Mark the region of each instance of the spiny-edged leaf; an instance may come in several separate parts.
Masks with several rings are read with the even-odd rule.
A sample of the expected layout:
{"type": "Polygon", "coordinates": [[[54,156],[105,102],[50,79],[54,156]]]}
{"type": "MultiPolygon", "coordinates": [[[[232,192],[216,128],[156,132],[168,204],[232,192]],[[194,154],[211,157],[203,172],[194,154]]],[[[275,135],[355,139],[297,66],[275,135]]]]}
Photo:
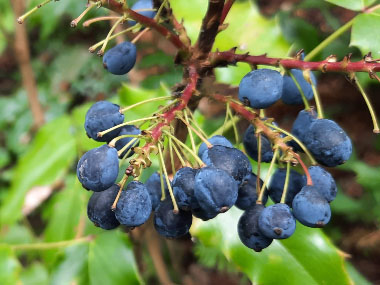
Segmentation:
{"type": "Polygon", "coordinates": [[[86,278],[88,273],[87,261],[89,248],[88,244],[80,244],[78,245],[67,247],[63,258],[55,267],[52,273],[51,278],[51,284],[77,284],[79,279],[86,278]]]}
{"type": "Polygon", "coordinates": [[[0,216],[1,223],[7,224],[11,224],[17,221],[21,216],[21,208],[27,191],[32,187],[38,185],[48,185],[55,181],[65,173],[68,167],[75,157],[75,139],[70,132],[70,120],[68,116],[63,116],[47,124],[40,129],[27,152],[19,161],[12,178],[12,183],[9,192],[4,201],[4,205],[1,209],[0,216]]]}
{"type": "Polygon", "coordinates": [[[380,35],[378,32],[378,28],[380,25],[380,14],[361,14],[356,17],[352,28],[350,45],[358,47],[364,55],[365,54],[371,51],[374,58],[380,58],[380,35]]]}
{"type": "Polygon", "coordinates": [[[132,250],[132,246],[126,236],[126,235],[116,230],[111,230],[100,235],[93,241],[90,244],[88,260],[88,264],[90,280],[90,285],[119,284],[141,284],[142,282],[139,275],[132,250]]]}
{"type": "Polygon", "coordinates": [[[344,8],[356,11],[362,10],[363,9],[374,3],[377,0],[324,0],[338,6],[344,7],[344,8]]]}
{"type": "Polygon", "coordinates": [[[50,283],[49,282],[49,276],[47,268],[42,264],[40,263],[34,263],[21,272],[21,276],[20,276],[22,284],[34,284],[43,285],[52,284],[50,283]]]}
{"type": "MultiPolygon", "coordinates": [[[[237,53],[244,53],[248,52],[257,55],[266,53],[270,56],[285,56],[290,46],[283,37],[281,29],[278,23],[275,19],[269,19],[264,17],[259,13],[258,9],[252,1],[247,1],[243,2],[235,2],[230,11],[225,21],[228,25],[227,29],[217,35],[214,48],[224,51],[238,46],[237,53]]],[[[235,67],[221,68],[217,69],[217,79],[223,82],[238,85],[242,77],[251,70],[249,64],[239,64],[235,67]]]]}
{"type": "Polygon", "coordinates": [[[13,250],[7,245],[5,244],[0,244],[0,283],[3,284],[15,284],[17,283],[19,274],[21,267],[17,259],[14,254],[13,250]]]}
{"type": "Polygon", "coordinates": [[[362,285],[370,285],[371,283],[367,281],[365,277],[359,273],[351,263],[346,261],[345,264],[345,265],[350,276],[353,282],[353,284],[362,285]]]}
{"type": "Polygon", "coordinates": [[[218,248],[225,255],[227,259],[241,271],[245,273],[250,280],[255,284],[278,284],[280,279],[282,284],[350,284],[350,279],[344,267],[344,261],[337,250],[331,243],[321,230],[315,229],[310,229],[298,224],[295,234],[287,240],[275,241],[267,248],[261,252],[257,253],[246,247],[240,242],[237,231],[237,224],[238,220],[243,213],[237,209],[233,208],[226,213],[221,215],[210,221],[196,223],[192,230],[192,235],[196,237],[206,246],[218,248]]]}

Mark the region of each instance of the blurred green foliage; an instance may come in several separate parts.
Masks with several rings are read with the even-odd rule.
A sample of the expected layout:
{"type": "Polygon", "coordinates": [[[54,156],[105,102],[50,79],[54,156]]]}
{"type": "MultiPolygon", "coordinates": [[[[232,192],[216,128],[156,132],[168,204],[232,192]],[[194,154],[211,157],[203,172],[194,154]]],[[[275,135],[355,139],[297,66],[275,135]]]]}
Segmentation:
{"type": "MultiPolygon", "coordinates": [[[[32,129],[32,117],[17,69],[1,72],[1,77],[6,76],[17,83],[0,97],[0,191],[0,280],[1,284],[92,284],[142,284],[144,278],[153,272],[152,263],[148,262],[146,272],[139,273],[134,259],[132,242],[119,230],[105,232],[94,227],[87,219],[86,206],[90,193],[82,189],[74,174],[77,159],[82,153],[100,144],[87,138],[83,129],[84,116],[92,101],[103,98],[125,106],[150,98],[170,94],[170,87],[181,80],[182,69],[174,65],[173,58],[160,50],[146,55],[136,64],[139,70],[158,67],[165,71],[144,79],[139,87],[131,86],[125,76],[112,76],[102,68],[100,58],[87,53],[88,46],[104,38],[109,28],[106,23],[97,23],[95,28],[73,30],[69,28],[70,20],[80,14],[85,6],[85,1],[67,1],[52,2],[25,21],[31,41],[32,63],[38,84],[39,98],[46,112],[47,123],[34,135],[32,129]],[[61,180],[64,186],[35,210],[41,218],[39,228],[34,228],[22,211],[26,196],[33,187],[51,185],[61,180]],[[84,224],[82,236],[95,237],[86,242],[65,247],[59,246],[59,242],[76,239],[80,224],[84,224]],[[44,250],[18,250],[18,244],[51,243],[57,247],[44,250]]],[[[294,284],[349,284],[353,280],[358,284],[367,284],[351,265],[345,263],[341,254],[321,230],[308,229],[298,224],[296,234],[288,240],[274,242],[272,246],[260,253],[256,253],[241,245],[235,227],[241,211],[233,209],[208,223],[197,221],[191,231],[197,242],[194,251],[200,263],[205,266],[243,272],[252,283],[265,284],[294,284]]],[[[215,47],[221,50],[237,47],[239,52],[285,57],[301,47],[308,53],[327,36],[303,19],[292,16],[292,10],[280,11],[272,18],[264,17],[252,1],[236,1],[226,20],[230,26],[217,37],[215,47]]],[[[371,222],[380,220],[379,168],[371,167],[353,157],[341,170],[353,171],[366,192],[362,199],[354,200],[340,192],[336,201],[332,205],[334,214],[344,215],[348,220],[371,222]]],[[[351,35],[347,33],[327,47],[317,58],[323,58],[332,53],[342,55],[353,52],[356,59],[371,50],[378,58],[380,41],[378,31],[380,12],[356,15],[351,35]]],[[[195,43],[203,16],[207,8],[207,1],[170,1],[177,19],[182,19],[193,43],[195,43]]],[[[357,12],[377,1],[307,0],[295,5],[291,8],[320,9],[328,25],[336,30],[341,24],[331,13],[331,3],[357,12]]],[[[0,34],[0,54],[9,51],[12,47],[8,37],[14,32],[14,17],[9,1],[1,1],[0,34]]],[[[217,81],[237,85],[250,68],[247,64],[216,70],[217,81]]],[[[133,109],[125,115],[128,121],[156,112],[162,101],[133,109]]],[[[196,112],[197,121],[209,135],[223,123],[223,119],[206,120],[200,113],[196,112]]],[[[155,161],[151,170],[143,172],[143,181],[158,167],[155,161]]],[[[106,15],[104,10],[91,11],[90,16],[106,15]]],[[[32,0],[28,6],[33,7],[40,0],[32,0]]]]}

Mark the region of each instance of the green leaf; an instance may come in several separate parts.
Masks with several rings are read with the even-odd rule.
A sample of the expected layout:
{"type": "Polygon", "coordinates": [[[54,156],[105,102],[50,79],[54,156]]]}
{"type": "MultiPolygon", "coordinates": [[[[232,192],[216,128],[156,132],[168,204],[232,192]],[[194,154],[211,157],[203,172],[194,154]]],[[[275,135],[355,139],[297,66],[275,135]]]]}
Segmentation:
{"type": "Polygon", "coordinates": [[[350,280],[347,272],[344,266],[344,261],[337,250],[320,229],[311,229],[298,224],[295,234],[288,239],[280,241],[276,240],[267,248],[261,252],[257,253],[246,247],[240,242],[237,231],[237,222],[242,213],[239,209],[233,208],[225,214],[220,215],[211,221],[203,222],[200,221],[193,226],[192,231],[192,235],[198,238],[203,245],[219,249],[231,263],[235,265],[240,271],[244,272],[251,281],[255,284],[278,284],[278,280],[281,280],[281,284],[350,284],[350,280]]]}
{"type": "Polygon", "coordinates": [[[324,0],[338,6],[344,7],[344,8],[356,11],[359,11],[367,7],[375,2],[377,0],[324,0]]]}
{"type": "Polygon", "coordinates": [[[45,285],[50,284],[49,282],[49,278],[47,270],[42,263],[33,263],[33,264],[21,272],[21,276],[20,277],[23,285],[24,284],[32,284],[45,285]]]}
{"type": "Polygon", "coordinates": [[[356,17],[354,22],[351,33],[351,40],[350,45],[355,46],[359,48],[363,54],[366,54],[371,51],[374,58],[380,58],[380,35],[378,32],[378,28],[380,24],[380,15],[376,14],[361,14],[356,17]]]}
{"type": "Polygon", "coordinates": [[[139,276],[133,254],[132,247],[127,238],[126,235],[114,229],[113,231],[105,232],[97,237],[96,240],[90,243],[88,266],[89,270],[90,282],[91,285],[116,284],[143,284],[139,276]]]}
{"type": "Polygon", "coordinates": [[[0,276],[1,284],[9,285],[16,284],[18,279],[18,277],[21,267],[16,257],[15,256],[13,251],[9,246],[0,244],[0,276]]]}
{"type": "Polygon", "coordinates": [[[11,224],[15,222],[20,218],[22,214],[21,210],[26,193],[31,187],[36,186],[48,185],[54,182],[65,173],[68,167],[72,162],[75,156],[75,139],[70,132],[70,119],[66,116],[57,119],[47,124],[40,129],[33,142],[26,153],[19,161],[13,174],[11,186],[9,192],[4,200],[4,205],[1,209],[0,214],[0,219],[2,224],[11,224]]]}

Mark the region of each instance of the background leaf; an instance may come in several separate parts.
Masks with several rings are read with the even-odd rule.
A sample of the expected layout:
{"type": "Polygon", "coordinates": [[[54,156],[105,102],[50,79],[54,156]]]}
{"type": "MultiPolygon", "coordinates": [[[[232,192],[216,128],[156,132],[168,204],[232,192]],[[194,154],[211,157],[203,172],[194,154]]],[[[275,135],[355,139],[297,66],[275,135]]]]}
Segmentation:
{"type": "Polygon", "coordinates": [[[331,3],[333,3],[332,4],[340,6],[350,10],[359,11],[367,7],[377,1],[375,0],[324,0],[331,3]]]}
{"type": "Polygon", "coordinates": [[[374,14],[359,14],[356,18],[353,24],[351,35],[351,40],[350,44],[359,48],[363,54],[365,54],[371,51],[374,58],[380,58],[380,35],[378,31],[380,24],[380,15],[374,14]]]}

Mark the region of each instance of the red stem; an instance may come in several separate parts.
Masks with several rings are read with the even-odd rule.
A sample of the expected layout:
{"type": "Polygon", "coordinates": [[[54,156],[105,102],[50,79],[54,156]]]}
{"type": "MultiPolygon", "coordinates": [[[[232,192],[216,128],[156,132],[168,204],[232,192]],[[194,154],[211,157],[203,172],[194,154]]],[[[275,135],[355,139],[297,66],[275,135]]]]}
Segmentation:
{"type": "Polygon", "coordinates": [[[185,88],[181,97],[181,99],[180,103],[170,109],[161,116],[164,118],[164,122],[159,123],[152,131],[152,135],[153,141],[158,141],[160,137],[162,134],[162,129],[163,127],[168,125],[172,122],[175,117],[175,113],[178,111],[182,111],[187,105],[191,98],[196,88],[197,81],[199,76],[194,66],[189,66],[189,81],[185,88]]]}
{"type": "Polygon", "coordinates": [[[324,72],[367,72],[371,74],[374,72],[380,71],[380,60],[371,60],[367,61],[363,60],[355,62],[351,62],[346,56],[341,62],[335,62],[327,60],[316,62],[306,62],[301,60],[293,59],[272,58],[265,55],[253,56],[246,54],[237,54],[232,51],[228,51],[226,52],[215,52],[210,54],[210,61],[216,66],[224,66],[230,64],[235,64],[238,62],[245,62],[254,65],[259,65],[282,66],[287,69],[318,70],[324,72]]]}
{"type": "Polygon", "coordinates": [[[163,26],[158,24],[155,20],[144,16],[128,8],[123,7],[123,4],[118,2],[115,0],[102,0],[102,6],[116,12],[120,14],[128,13],[128,16],[134,20],[142,24],[155,30],[165,37],[175,46],[179,49],[186,49],[186,46],[182,42],[178,36],[173,33],[163,26]]]}
{"type": "Polygon", "coordinates": [[[296,153],[294,153],[294,156],[298,161],[303,169],[304,172],[307,178],[307,184],[308,186],[312,186],[313,184],[310,174],[307,167],[306,166],[303,162],[299,155],[296,153]]]}
{"type": "Polygon", "coordinates": [[[222,25],[224,23],[225,19],[227,16],[232,6],[235,1],[236,0],[227,0],[227,1],[224,5],[220,21],[220,25],[222,25]]]}

